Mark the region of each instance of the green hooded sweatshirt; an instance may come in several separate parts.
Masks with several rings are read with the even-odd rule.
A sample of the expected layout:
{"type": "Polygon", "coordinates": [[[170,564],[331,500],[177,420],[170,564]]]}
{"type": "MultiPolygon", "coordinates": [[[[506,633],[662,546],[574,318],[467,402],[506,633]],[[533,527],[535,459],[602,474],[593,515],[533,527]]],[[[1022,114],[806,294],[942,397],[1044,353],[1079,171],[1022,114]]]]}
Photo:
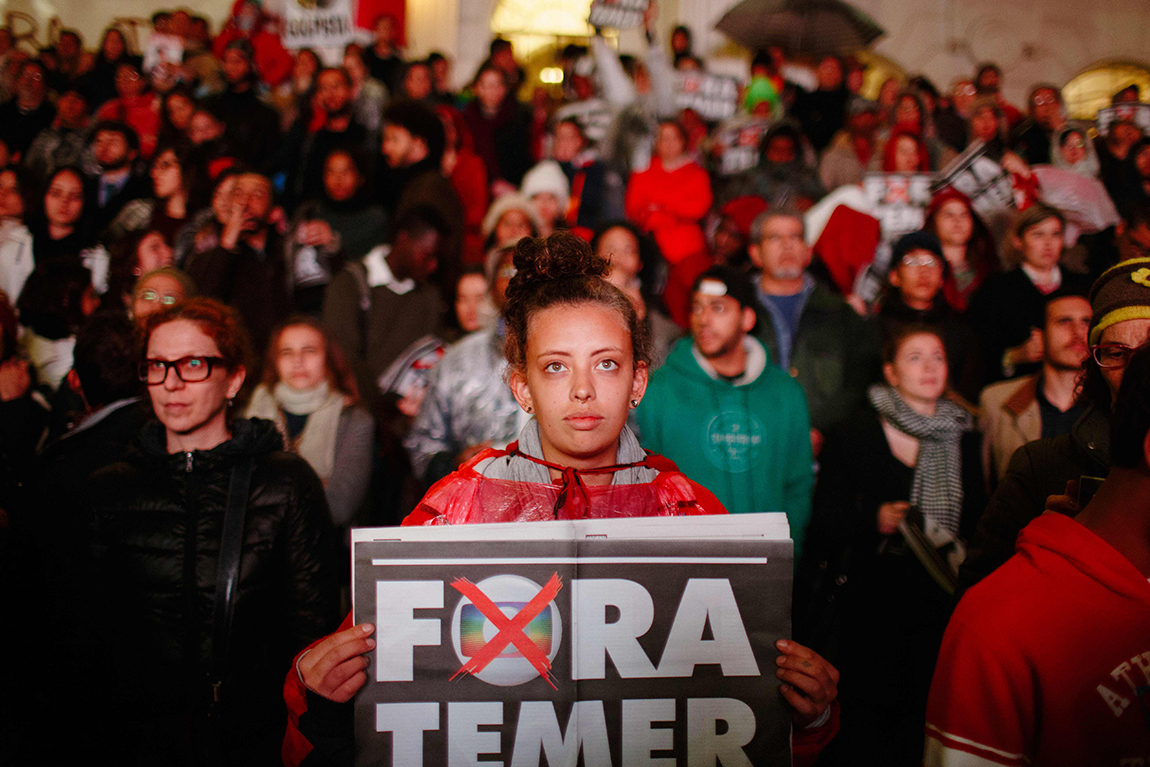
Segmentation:
{"type": "Polygon", "coordinates": [[[645,395],[636,413],[644,447],[672,459],[683,473],[715,494],[730,513],[782,511],[787,515],[798,561],[810,516],[814,482],[808,409],[802,387],[778,367],[770,364],[764,346],[749,334],[744,340],[747,351],[747,369],[741,377],[730,382],[717,375],[688,336],[677,343],[663,367],[653,373],[645,395]]]}

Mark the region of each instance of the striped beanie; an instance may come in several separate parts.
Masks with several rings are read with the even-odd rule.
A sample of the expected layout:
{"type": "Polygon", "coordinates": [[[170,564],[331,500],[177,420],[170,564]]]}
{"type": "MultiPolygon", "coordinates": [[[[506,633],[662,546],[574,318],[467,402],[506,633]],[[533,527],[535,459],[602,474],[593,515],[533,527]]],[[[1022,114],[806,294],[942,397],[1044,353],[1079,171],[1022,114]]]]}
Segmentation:
{"type": "Polygon", "coordinates": [[[1090,334],[1090,344],[1097,344],[1104,330],[1117,323],[1134,319],[1150,319],[1150,258],[1137,258],[1121,262],[1104,272],[1091,288],[1090,299],[1093,310],[1090,334]]]}

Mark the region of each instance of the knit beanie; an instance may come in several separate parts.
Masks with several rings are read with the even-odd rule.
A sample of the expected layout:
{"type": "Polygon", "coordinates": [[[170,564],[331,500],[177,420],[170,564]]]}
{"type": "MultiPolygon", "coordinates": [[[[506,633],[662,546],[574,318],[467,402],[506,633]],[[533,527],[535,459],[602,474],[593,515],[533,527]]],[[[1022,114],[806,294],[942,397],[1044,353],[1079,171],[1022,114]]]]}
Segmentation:
{"type": "Polygon", "coordinates": [[[561,211],[565,210],[569,201],[569,183],[559,164],[553,160],[544,160],[536,165],[527,172],[523,178],[520,191],[523,196],[529,199],[540,193],[552,193],[558,199],[561,211]]]}
{"type": "Polygon", "coordinates": [[[1091,288],[1090,297],[1093,313],[1089,340],[1091,345],[1098,343],[1104,330],[1117,323],[1134,319],[1150,319],[1150,258],[1137,258],[1121,262],[1104,272],[1091,288]]]}
{"type": "Polygon", "coordinates": [[[485,238],[491,235],[502,216],[507,212],[514,209],[518,209],[524,212],[530,220],[537,233],[541,227],[538,214],[528,198],[519,193],[511,192],[500,196],[493,201],[482,223],[482,233],[485,238]]]}

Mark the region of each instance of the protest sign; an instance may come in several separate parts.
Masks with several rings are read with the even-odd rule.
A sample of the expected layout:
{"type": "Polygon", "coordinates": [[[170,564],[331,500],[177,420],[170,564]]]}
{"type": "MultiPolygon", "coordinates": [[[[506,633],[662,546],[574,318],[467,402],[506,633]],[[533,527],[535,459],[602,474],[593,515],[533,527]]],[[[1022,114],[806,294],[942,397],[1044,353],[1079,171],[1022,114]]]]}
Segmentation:
{"type": "Polygon", "coordinates": [[[1134,122],[1144,135],[1150,135],[1150,104],[1136,103],[1125,103],[1100,109],[1096,116],[1097,130],[1104,136],[1108,136],[1112,125],[1117,122],[1124,121],[1134,122]]]}
{"type": "Polygon", "coordinates": [[[375,624],[376,649],[369,654],[368,681],[355,701],[356,763],[414,767],[496,762],[513,767],[564,766],[607,767],[620,764],[675,764],[692,767],[790,764],[790,711],[777,690],[774,641],[789,635],[793,546],[776,514],[723,518],[667,518],[357,530],[353,538],[353,620],[375,624]]]}
{"type": "Polygon", "coordinates": [[[768,119],[751,116],[736,118],[720,126],[713,135],[712,154],[718,162],[717,174],[721,176],[732,176],[758,166],[760,158],[759,149],[763,138],[772,124],[768,119]]]}
{"type": "Polygon", "coordinates": [[[1003,166],[986,156],[987,145],[976,140],[970,147],[938,173],[931,188],[932,192],[936,192],[948,186],[953,187],[967,196],[971,201],[972,208],[982,222],[990,231],[996,242],[1003,242],[1009,231],[1016,207],[1014,184],[1011,175],[1003,166]]]}
{"type": "Polygon", "coordinates": [[[677,110],[690,109],[694,111],[703,119],[711,122],[726,119],[734,115],[737,109],[737,102],[739,94],[739,85],[736,79],[728,76],[716,75],[698,71],[687,71],[674,73],[675,106],[677,110]]]}
{"type": "Polygon", "coordinates": [[[285,0],[281,37],[284,47],[295,49],[305,47],[342,47],[352,40],[355,34],[352,0],[285,0]]]}
{"type": "Polygon", "coordinates": [[[591,26],[600,28],[629,29],[640,26],[643,22],[650,0],[593,0],[590,6],[588,22],[591,26]]]}
{"type": "Polygon", "coordinates": [[[868,173],[864,176],[863,187],[872,210],[872,215],[880,221],[883,239],[890,243],[906,233],[922,229],[925,219],[925,211],[931,200],[931,176],[926,174],[882,173],[868,173]]]}
{"type": "Polygon", "coordinates": [[[427,388],[430,374],[446,352],[446,345],[438,336],[428,335],[422,337],[407,347],[380,376],[377,382],[380,391],[396,395],[402,398],[418,395],[427,388]]]}

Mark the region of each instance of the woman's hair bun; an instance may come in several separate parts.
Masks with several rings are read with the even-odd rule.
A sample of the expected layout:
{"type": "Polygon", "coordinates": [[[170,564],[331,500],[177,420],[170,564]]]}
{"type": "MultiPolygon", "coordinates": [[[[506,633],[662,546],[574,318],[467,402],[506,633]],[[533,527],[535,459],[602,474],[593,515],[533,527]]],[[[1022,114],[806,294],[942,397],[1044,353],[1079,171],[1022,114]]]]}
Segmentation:
{"type": "Polygon", "coordinates": [[[508,291],[516,292],[539,282],[595,277],[605,278],[609,270],[609,260],[594,253],[586,241],[573,233],[561,230],[545,238],[522,238],[516,246],[513,262],[517,272],[508,291]]]}
{"type": "Polygon", "coordinates": [[[645,324],[640,321],[630,298],[605,279],[609,271],[609,260],[594,253],[588,242],[568,231],[559,231],[546,238],[522,238],[515,247],[513,262],[517,272],[508,285],[503,313],[507,328],[505,354],[512,369],[523,369],[526,357],[526,344],[529,318],[533,313],[561,304],[597,303],[619,313],[631,334],[634,362],[646,364],[649,360],[649,343],[645,324]]]}

